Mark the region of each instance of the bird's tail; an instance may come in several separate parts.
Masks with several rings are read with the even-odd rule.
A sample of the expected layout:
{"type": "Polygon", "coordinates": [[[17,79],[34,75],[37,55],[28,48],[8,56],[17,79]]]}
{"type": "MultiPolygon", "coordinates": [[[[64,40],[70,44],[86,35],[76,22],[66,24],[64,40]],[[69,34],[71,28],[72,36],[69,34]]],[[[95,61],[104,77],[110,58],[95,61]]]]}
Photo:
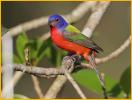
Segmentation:
{"type": "Polygon", "coordinates": [[[99,80],[102,86],[104,87],[104,80],[97,68],[95,61],[95,58],[93,52],[92,54],[88,56],[89,61],[92,67],[96,73],[99,80]]]}

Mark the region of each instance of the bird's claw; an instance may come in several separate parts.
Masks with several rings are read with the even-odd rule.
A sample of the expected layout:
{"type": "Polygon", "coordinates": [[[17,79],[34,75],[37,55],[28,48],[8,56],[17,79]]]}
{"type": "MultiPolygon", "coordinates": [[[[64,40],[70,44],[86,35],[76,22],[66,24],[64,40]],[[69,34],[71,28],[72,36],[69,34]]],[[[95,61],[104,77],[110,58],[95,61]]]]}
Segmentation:
{"type": "Polygon", "coordinates": [[[80,64],[81,58],[81,56],[76,54],[71,56],[76,62],[80,64]]]}
{"type": "Polygon", "coordinates": [[[69,56],[66,56],[62,59],[64,60],[68,60],[72,57],[69,56]]]}

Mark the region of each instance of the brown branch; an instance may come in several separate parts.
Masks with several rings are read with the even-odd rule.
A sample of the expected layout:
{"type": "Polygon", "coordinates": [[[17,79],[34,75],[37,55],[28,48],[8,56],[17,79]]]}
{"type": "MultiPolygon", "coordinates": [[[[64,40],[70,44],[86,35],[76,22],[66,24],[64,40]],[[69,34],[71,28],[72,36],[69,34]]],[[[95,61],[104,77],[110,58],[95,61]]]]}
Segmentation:
{"type": "Polygon", "coordinates": [[[39,97],[39,98],[43,98],[44,97],[42,91],[40,87],[38,78],[36,76],[32,75],[31,76],[31,77],[33,81],[34,87],[36,92],[39,97]]]}
{"type": "Polygon", "coordinates": [[[54,97],[55,99],[57,95],[62,88],[63,87],[63,83],[64,85],[67,80],[66,76],[62,75],[58,75],[57,77],[52,84],[46,93],[44,97],[45,98],[51,99],[52,98],[53,99],[54,97]],[[58,85],[58,83],[59,83],[59,84],[58,85]]]}
{"type": "MultiPolygon", "coordinates": [[[[48,91],[45,96],[45,97],[50,98],[55,98],[58,93],[65,82],[66,82],[67,78],[63,75],[61,74],[64,74],[64,70],[61,68],[45,68],[33,66],[26,66],[22,64],[16,64],[12,65],[5,65],[8,66],[7,68],[13,67],[12,68],[17,71],[21,71],[27,73],[38,76],[39,77],[54,77],[58,75],[59,75],[53,83],[48,91]],[[52,90],[56,91],[57,92],[53,92],[52,90]],[[59,81],[59,85],[58,83],[59,81]],[[52,91],[52,95],[51,93],[52,91]]],[[[104,57],[100,58],[96,58],[96,60],[97,64],[102,63],[103,63],[112,59],[120,55],[130,44],[130,36],[119,48],[110,54],[104,57]]],[[[91,68],[91,66],[90,65],[85,63],[81,63],[81,66],[84,68],[91,68]]],[[[2,73],[4,73],[6,69],[3,68],[5,67],[2,67],[3,69],[2,68],[2,73]]]]}
{"type": "Polygon", "coordinates": [[[86,99],[86,97],[76,82],[74,80],[67,69],[64,69],[65,67],[64,66],[67,66],[67,68],[70,66],[73,66],[73,68],[76,61],[76,59],[73,58],[72,61],[70,59],[68,59],[69,58],[69,56],[64,57],[63,61],[62,61],[62,68],[63,68],[65,76],[67,77],[68,80],[69,80],[69,82],[71,82],[72,85],[73,85],[73,86],[77,92],[80,95],[81,98],[86,99]],[[68,59],[67,61],[65,59],[68,59]],[[71,65],[69,65],[70,63],[71,65]],[[68,61],[69,60],[69,61],[68,61]]]}
{"type": "MultiPolygon", "coordinates": [[[[23,64],[15,64],[11,65],[5,65],[9,67],[8,68],[12,67],[15,71],[21,71],[25,73],[27,73],[40,77],[53,77],[54,76],[55,78],[56,75],[60,75],[64,74],[63,70],[60,68],[45,68],[34,66],[27,66],[23,64]]],[[[2,73],[6,72],[4,71],[8,69],[4,69],[4,68],[3,66],[2,69],[3,67],[2,72],[2,73]]]]}
{"type": "MultiPolygon", "coordinates": [[[[45,17],[40,17],[40,18],[29,21],[18,25],[10,29],[11,30],[7,32],[6,35],[11,35],[13,36],[17,35],[22,32],[25,31],[26,31],[37,28],[43,25],[46,25],[47,24],[48,16],[43,16],[45,17]]],[[[89,9],[95,5],[96,5],[97,2],[93,1],[91,2],[84,2],[82,3],[77,7],[69,14],[63,16],[68,20],[70,21],[68,22],[74,22],[78,20],[83,17],[86,13],[87,11],[88,13],[89,9]]],[[[19,79],[20,81],[20,79],[23,75],[23,73],[17,72],[14,74],[14,77],[11,81],[11,83],[15,83],[12,85],[16,86],[14,85],[16,84],[19,79]]],[[[40,39],[43,40],[45,40],[49,38],[50,34],[47,33],[47,34],[42,35],[40,39]]],[[[3,38],[5,35],[3,36],[1,37],[3,38]]]]}
{"type": "MultiPolygon", "coordinates": [[[[67,19],[69,23],[72,23],[77,21],[83,17],[89,10],[97,4],[97,2],[93,1],[91,2],[84,2],[82,3],[77,7],[69,14],[68,15],[64,15],[64,16],[66,19],[66,21],[67,19]]],[[[45,33],[40,37],[40,40],[44,40],[43,41],[49,38],[50,36],[49,32],[45,33]]]]}
{"type": "MultiPolygon", "coordinates": [[[[34,88],[39,98],[43,98],[43,94],[41,88],[39,84],[39,81],[36,76],[32,75],[31,76],[33,82],[34,88]]],[[[28,47],[25,47],[24,51],[25,57],[25,61],[26,65],[32,66],[34,64],[32,63],[31,63],[29,54],[30,52],[30,51],[28,47]]]]}
{"type": "MultiPolygon", "coordinates": [[[[59,84],[59,86],[57,87],[62,87],[66,81],[66,78],[64,77],[61,78],[62,82],[57,84],[59,84]]],[[[58,89],[54,94],[55,94],[56,96],[59,91],[58,89]]],[[[99,22],[99,20],[95,23],[94,24],[98,24],[99,22]]],[[[94,30],[94,27],[92,31],[91,29],[91,35],[94,30]]],[[[89,67],[90,68],[92,66],[87,66],[87,69],[89,67]]],[[[92,25],[93,23],[91,21],[90,25],[92,25]]],[[[55,83],[57,83],[57,81],[60,82],[58,81],[60,80],[55,80],[56,82],[55,83]]],[[[54,83],[52,86],[51,84],[51,87],[54,87],[54,83]]],[[[98,18],[101,19],[101,18],[102,17],[98,18]]],[[[52,97],[53,96],[49,97],[52,98],[52,97]]],[[[102,14],[101,17],[103,14],[102,12],[102,14]]],[[[92,19],[95,20],[97,19],[92,19]]],[[[97,25],[93,25],[95,26],[97,25]]],[[[106,4],[107,6],[107,3],[106,4]]],[[[93,7],[94,7],[94,6],[93,5],[93,7]]],[[[96,6],[95,7],[96,9],[96,6]]],[[[100,6],[100,8],[101,8],[101,7],[100,6]]],[[[99,11],[100,11],[100,10],[99,9],[99,11]]],[[[99,17],[99,16],[98,15],[98,17],[99,17]]],[[[84,30],[83,29],[83,31],[84,31],[84,30]]],[[[86,35],[86,34],[85,33],[85,35],[86,35]]],[[[85,68],[86,68],[86,67],[85,66],[85,68]]],[[[49,91],[50,91],[50,90],[49,89],[49,91]]]]}
{"type": "Polygon", "coordinates": [[[82,33],[88,37],[91,37],[93,32],[94,31],[96,27],[99,23],[103,15],[110,3],[111,2],[105,1],[104,2],[100,2],[95,6],[93,7],[92,12],[89,18],[88,17],[88,22],[87,20],[86,24],[83,29],[82,33]]]}
{"type": "Polygon", "coordinates": [[[86,97],[78,85],[72,77],[68,71],[64,69],[65,73],[65,75],[69,81],[70,83],[71,81],[71,83],[75,89],[82,99],[86,99],[86,97]]]}
{"type": "Polygon", "coordinates": [[[120,54],[129,46],[130,46],[130,37],[131,39],[130,35],[124,42],[121,46],[114,51],[108,55],[104,57],[100,58],[96,58],[96,62],[99,63],[103,63],[116,57],[120,54]]]}
{"type": "MultiPolygon", "coordinates": [[[[12,28],[11,28],[9,32],[6,33],[9,34],[13,36],[17,35],[22,32],[25,31],[26,31],[37,28],[43,25],[46,25],[47,24],[48,16],[43,16],[45,17],[40,17],[40,18],[29,21],[22,24],[20,24],[12,28]]],[[[78,20],[84,16],[89,9],[90,8],[96,4],[96,2],[94,1],[90,1],[92,2],[84,2],[82,3],[77,7],[69,14],[63,16],[68,20],[70,21],[68,22],[74,22],[78,20]]]]}
{"type": "MultiPolygon", "coordinates": [[[[58,80],[57,81],[61,79],[60,84],[62,85],[58,86],[58,89],[60,86],[60,90],[61,88],[66,81],[66,80],[65,76],[60,75],[65,73],[63,71],[62,69],[50,68],[46,68],[48,69],[42,68],[38,69],[38,67],[35,68],[34,66],[32,70],[31,67],[32,66],[27,66],[20,64],[14,64],[12,67],[16,70],[21,71],[35,75],[39,76],[40,77],[56,77],[54,76],[59,75],[58,78],[58,80]],[[37,68],[37,72],[36,70],[37,68]],[[60,77],[62,78],[59,78],[60,77]]],[[[47,17],[42,17],[42,18],[35,20],[30,21],[20,25],[11,29],[8,33],[10,33],[14,35],[16,35],[22,31],[27,31],[32,29],[35,28],[39,27],[48,23],[44,21],[47,20],[47,17]],[[36,24],[33,24],[34,22],[36,24]],[[29,25],[31,25],[32,23],[32,26],[29,25]],[[36,26],[33,26],[34,25],[36,26]]],[[[127,48],[129,46],[130,42],[130,38],[126,40],[123,45],[120,45],[122,46],[107,56],[105,57],[100,58],[96,58],[97,65],[99,63],[103,63],[110,60],[110,59],[114,59],[112,58],[116,57],[126,49],[124,48],[127,48]]],[[[86,67],[90,68],[90,65],[88,64],[82,63],[81,65],[86,67]]],[[[59,91],[59,89],[58,90],[56,88],[56,91],[58,91],[58,92],[55,93],[54,94],[54,98],[55,98],[57,94],[59,91]]],[[[45,39],[49,37],[49,34],[45,34],[44,38],[45,37],[46,37],[45,39]]],[[[79,18],[80,17],[76,17],[79,19],[77,19],[78,21],[81,17],[79,18]]],[[[92,28],[92,32],[94,29],[95,28],[92,28]]],[[[4,72],[5,69],[1,70],[4,72]]],[[[92,25],[92,21],[91,24],[89,25],[92,25]]],[[[78,13],[78,14],[82,15],[79,13],[78,13]]],[[[73,19],[75,17],[74,15],[73,19]]],[[[53,96],[49,97],[52,98],[52,97],[53,96]]],[[[99,23],[94,23],[97,24],[99,23]]],[[[9,64],[8,66],[10,66],[9,64]]],[[[70,19],[70,16],[69,17],[70,19]]],[[[67,18],[68,20],[68,17],[67,18]]],[[[57,85],[57,82],[56,83],[57,85]]]]}
{"type": "MultiPolygon", "coordinates": [[[[114,58],[119,56],[129,45],[130,47],[130,37],[131,39],[130,35],[118,49],[117,47],[117,49],[106,56],[105,57],[97,58],[95,59],[97,64],[102,63],[104,63],[114,58]]],[[[82,66],[85,67],[89,68],[90,66],[90,65],[85,63],[81,63],[82,66]]]]}
{"type": "MultiPolygon", "coordinates": [[[[65,17],[66,16],[64,16],[68,21],[70,23],[75,22],[81,18],[89,9],[90,11],[90,8],[92,8],[92,12],[89,18],[88,17],[88,21],[87,21],[85,26],[84,27],[83,31],[82,32],[83,34],[89,37],[91,37],[92,33],[96,27],[99,23],[103,15],[106,10],[106,9],[110,3],[111,2],[99,2],[98,4],[96,2],[94,2],[89,3],[89,2],[87,3],[85,2],[83,3],[79,6],[75,9],[77,10],[73,10],[73,12],[65,17]],[[96,4],[97,4],[97,6],[95,6],[96,4]]],[[[43,41],[49,38],[50,36],[49,32],[45,33],[40,37],[40,40],[44,40],[43,41]]]]}
{"type": "MultiPolygon", "coordinates": [[[[5,65],[9,67],[8,68],[12,67],[13,69],[17,71],[21,71],[27,73],[38,76],[39,74],[39,77],[55,77],[56,75],[60,75],[64,74],[64,72],[62,68],[45,68],[34,66],[28,66],[21,64],[15,64],[11,65],[5,65]]],[[[96,62],[97,64],[102,63],[103,63],[112,59],[120,55],[130,44],[130,36],[128,39],[124,41],[124,43],[117,49],[108,55],[104,57],[100,58],[96,58],[96,62]]],[[[81,66],[85,68],[90,68],[92,67],[88,64],[86,63],[81,63],[81,66]]],[[[7,70],[5,69],[4,68],[3,66],[2,69],[3,67],[2,72],[3,74],[4,70],[7,70]]]]}
{"type": "MultiPolygon", "coordinates": [[[[67,78],[63,75],[62,77],[62,75],[58,75],[58,76],[50,87],[48,91],[46,93],[44,97],[49,99],[50,98],[56,98],[56,96],[62,87],[65,82],[66,82],[67,78]]],[[[66,64],[61,66],[61,70],[63,73],[64,74],[64,69],[67,69],[70,73],[74,70],[75,66],[75,64],[74,66],[75,60],[71,57],[67,56],[64,58],[68,57],[70,58],[62,61],[68,63],[66,64]]]]}

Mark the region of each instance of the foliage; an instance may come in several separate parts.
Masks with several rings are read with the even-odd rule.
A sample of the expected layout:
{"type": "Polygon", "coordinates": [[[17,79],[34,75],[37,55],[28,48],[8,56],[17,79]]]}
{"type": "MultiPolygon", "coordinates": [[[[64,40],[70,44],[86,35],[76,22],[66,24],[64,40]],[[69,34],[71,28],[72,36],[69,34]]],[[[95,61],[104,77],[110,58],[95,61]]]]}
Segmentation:
{"type": "Polygon", "coordinates": [[[14,99],[30,99],[28,97],[20,94],[14,94],[14,99]]]}
{"type": "MultiPolygon", "coordinates": [[[[25,33],[22,33],[17,37],[16,42],[16,48],[17,54],[14,54],[14,62],[17,63],[24,63],[24,48],[27,47],[30,49],[30,56],[31,61],[37,65],[41,60],[45,58],[49,60],[52,64],[56,66],[60,66],[61,65],[62,57],[67,54],[67,53],[53,45],[50,39],[48,39],[45,41],[41,41],[38,39],[29,39],[26,35],[25,33]]],[[[106,73],[105,77],[106,89],[108,96],[113,97],[123,98],[125,93],[127,96],[127,98],[130,94],[130,65],[122,74],[120,81],[115,80],[108,75],[106,73]]],[[[100,95],[102,94],[102,90],[98,79],[97,78],[96,74],[93,71],[89,70],[81,70],[76,72],[75,72],[72,74],[75,79],[79,84],[87,89],[92,91],[100,95]]]]}

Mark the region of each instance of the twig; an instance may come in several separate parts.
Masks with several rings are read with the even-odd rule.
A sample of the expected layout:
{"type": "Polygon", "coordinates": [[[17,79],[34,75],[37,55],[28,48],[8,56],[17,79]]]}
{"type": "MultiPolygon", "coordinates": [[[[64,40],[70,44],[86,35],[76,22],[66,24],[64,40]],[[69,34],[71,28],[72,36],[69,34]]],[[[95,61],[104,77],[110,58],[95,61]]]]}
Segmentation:
{"type": "Polygon", "coordinates": [[[64,16],[68,21],[68,22],[72,23],[77,21],[83,17],[89,10],[97,4],[97,2],[95,1],[87,1],[82,3],[74,9],[71,13],[65,16],[64,16]]]}
{"type": "Polygon", "coordinates": [[[14,77],[13,75],[12,81],[14,85],[15,86],[19,80],[24,74],[23,72],[17,71],[16,73],[15,71],[14,77]]]}
{"type": "MultiPolygon", "coordinates": [[[[84,2],[82,3],[77,7],[69,14],[68,15],[64,15],[64,16],[66,19],[66,21],[67,19],[69,23],[72,23],[77,21],[83,17],[89,10],[97,4],[98,3],[94,1],[90,1],[88,2],[84,2]]],[[[40,40],[44,40],[43,41],[49,38],[50,36],[49,32],[45,33],[40,37],[40,40]]]]}
{"type": "MultiPolygon", "coordinates": [[[[26,31],[37,28],[43,25],[47,24],[47,22],[48,16],[44,17],[43,17],[29,21],[22,24],[16,26],[10,29],[10,31],[6,33],[8,35],[9,34],[13,36],[14,36],[24,31],[26,31]]],[[[89,9],[90,8],[96,4],[96,2],[94,1],[90,2],[84,2],[82,3],[69,14],[66,15],[66,18],[71,22],[77,21],[78,20],[86,14],[86,13],[89,9]]],[[[14,78],[12,80],[11,78],[11,83],[12,83],[14,87],[15,85],[20,78],[22,77],[23,73],[17,72],[14,74],[14,78]]],[[[41,38],[41,40],[45,40],[51,35],[47,34],[44,34],[41,38]]],[[[5,86],[8,87],[10,86],[5,86]]],[[[3,39],[3,36],[2,37],[3,39]]]]}
{"type": "Polygon", "coordinates": [[[95,5],[92,10],[92,13],[88,19],[88,21],[86,22],[86,26],[85,24],[83,31],[81,32],[88,37],[91,37],[93,32],[94,31],[96,27],[99,23],[103,15],[107,8],[110,3],[111,2],[105,1],[101,1],[103,2],[99,2],[96,7],[95,5]]]}
{"type": "Polygon", "coordinates": [[[7,68],[9,67],[5,65],[9,64],[12,65],[13,61],[13,39],[10,34],[5,34],[3,38],[2,39],[2,64],[3,64],[5,69],[6,69],[4,74],[3,72],[2,79],[2,97],[5,98],[13,98],[14,94],[14,88],[12,83],[11,80],[13,76],[13,69],[11,68],[7,68]]]}
{"type": "MultiPolygon", "coordinates": [[[[94,26],[96,26],[96,24],[98,24],[99,23],[99,20],[96,22],[96,23],[94,23],[95,25],[94,26]],[[97,22],[98,22],[98,23],[97,22]]],[[[59,83],[59,81],[58,81],[58,84],[60,84],[60,87],[62,87],[63,84],[61,84],[59,83]]],[[[93,30],[91,29],[91,34],[94,31],[94,27],[93,30]]],[[[92,23],[90,23],[89,25],[92,25],[92,23]]],[[[86,66],[90,68],[91,66],[86,66]]],[[[98,17],[100,17],[99,19],[101,19],[101,17],[99,16],[98,17]]],[[[86,31],[84,32],[84,29],[83,32],[85,33],[86,31]]],[[[104,14],[102,13],[102,15],[101,16],[104,14]]],[[[94,19],[95,21],[96,19],[94,19]]],[[[56,93],[58,93],[58,91],[56,93]]],[[[65,80],[65,78],[64,79],[65,80]]],[[[53,98],[51,97],[51,98],[53,98]]],[[[108,2],[109,3],[109,2],[108,2]]],[[[95,7],[96,7],[96,6],[95,7]]],[[[105,10],[104,10],[105,11],[105,10]]],[[[55,91],[54,91],[55,92],[55,91]]],[[[57,94],[56,95],[57,95],[57,94]]]]}
{"type": "MultiPolygon", "coordinates": [[[[15,72],[15,73],[11,80],[8,80],[7,84],[8,83],[4,89],[3,88],[3,93],[6,93],[10,90],[11,87],[15,87],[15,86],[19,80],[22,76],[23,75],[25,74],[22,72],[17,72],[19,71],[15,72]],[[4,92],[4,91],[5,91],[6,92],[4,92]]],[[[8,68],[9,69],[12,67],[8,68]]],[[[7,67],[8,67],[8,66],[7,65],[7,67]]],[[[5,73],[6,73],[6,72],[5,71],[5,73]]],[[[7,76],[6,75],[6,77],[7,77],[7,76]]]]}
{"type": "MultiPolygon", "coordinates": [[[[37,28],[43,25],[47,24],[47,22],[48,16],[45,16],[43,17],[29,21],[22,24],[16,26],[10,29],[10,31],[5,34],[9,34],[13,36],[17,35],[22,32],[25,31],[26,31],[37,28]]],[[[97,2],[93,1],[91,2],[84,2],[82,3],[71,12],[70,14],[64,15],[64,18],[66,15],[66,19],[70,21],[68,22],[74,22],[78,20],[84,16],[89,9],[95,5],[96,5],[97,2]]],[[[14,87],[15,85],[20,78],[22,77],[23,73],[19,72],[17,72],[14,74],[14,78],[11,80],[13,80],[12,83],[14,83],[14,87]]],[[[47,34],[42,35],[40,39],[43,40],[45,40],[51,35],[47,33],[47,34]]],[[[2,37],[3,39],[3,36],[2,37]]]]}
{"type": "Polygon", "coordinates": [[[40,87],[38,78],[36,76],[32,75],[31,76],[33,81],[34,87],[36,92],[39,97],[39,98],[43,98],[44,97],[42,91],[40,87]]]}
{"type": "MultiPolygon", "coordinates": [[[[48,16],[45,16],[43,17],[29,21],[22,24],[16,26],[10,29],[10,31],[5,34],[9,34],[13,36],[17,35],[22,32],[25,31],[26,31],[37,28],[43,25],[46,25],[47,24],[48,16]]],[[[71,22],[77,21],[78,20],[86,14],[86,13],[89,9],[90,8],[96,4],[96,2],[94,1],[90,1],[92,2],[85,2],[81,3],[78,7],[73,10],[70,14],[64,15],[65,18],[71,22]]]]}
{"type": "MultiPolygon", "coordinates": [[[[31,76],[33,82],[34,88],[36,92],[39,97],[39,98],[43,98],[43,94],[39,84],[39,81],[36,76],[32,75],[31,76]]],[[[32,65],[30,61],[29,52],[29,48],[27,46],[24,50],[25,55],[25,59],[26,65],[32,65]]]]}
{"type": "MultiPolygon", "coordinates": [[[[51,88],[50,88],[47,93],[50,99],[51,98],[55,98],[57,94],[60,90],[63,85],[66,81],[67,80],[65,76],[61,75],[64,74],[64,71],[60,68],[61,69],[57,68],[44,68],[32,66],[27,66],[20,64],[15,64],[11,65],[9,64],[5,66],[9,67],[8,68],[8,70],[11,66],[14,70],[19,71],[20,71],[35,75],[39,77],[56,77],[54,76],[59,75],[52,85],[51,84],[51,88]],[[51,91],[54,90],[57,92],[52,92],[52,95],[50,91],[51,91]],[[58,83],[59,81],[59,85],[58,83]],[[56,87],[58,88],[55,88],[56,87]]],[[[112,59],[120,55],[130,44],[130,36],[119,48],[110,54],[104,57],[100,58],[96,58],[96,62],[97,64],[102,63],[103,63],[112,59]]],[[[91,68],[91,66],[90,65],[85,63],[81,63],[81,66],[85,68],[91,68]]],[[[4,73],[6,69],[4,68],[6,67],[2,67],[2,73],[4,73]]],[[[14,84],[15,83],[17,82],[15,80],[18,80],[18,78],[14,79],[14,84]]],[[[47,95],[46,96],[47,98],[47,95]]]]}
{"type": "Polygon", "coordinates": [[[58,75],[57,77],[48,90],[45,95],[44,98],[51,99],[52,98],[56,98],[57,95],[63,86],[63,83],[64,85],[67,80],[67,78],[63,75],[58,75]],[[59,84],[58,85],[58,83],[59,83],[59,84]]]}
{"type": "Polygon", "coordinates": [[[96,63],[103,63],[118,56],[120,54],[129,46],[130,46],[130,40],[131,36],[129,36],[124,42],[121,46],[114,51],[108,55],[104,57],[100,58],[96,58],[96,63]]]}
{"type": "MultiPolygon", "coordinates": [[[[103,63],[104,63],[114,58],[119,56],[130,44],[130,38],[131,38],[129,35],[128,39],[126,39],[122,45],[114,51],[108,55],[104,56],[106,57],[97,58],[95,59],[96,63],[96,64],[103,63]]],[[[85,67],[90,68],[90,64],[85,63],[81,63],[82,66],[85,67]]]]}
{"type": "MultiPolygon", "coordinates": [[[[81,98],[86,99],[86,97],[78,85],[74,80],[70,74],[70,72],[65,68],[68,68],[70,66],[74,66],[74,65],[76,61],[76,59],[75,58],[71,59],[67,59],[70,57],[66,56],[66,58],[65,56],[62,62],[62,67],[64,71],[65,75],[69,81],[70,83],[71,81],[71,83],[77,92],[80,96],[81,98]]],[[[71,56],[71,58],[72,58],[72,57],[71,56]]]]}
{"type": "MultiPolygon", "coordinates": [[[[103,94],[105,99],[109,99],[108,98],[107,92],[105,86],[102,86],[101,84],[102,91],[103,89],[103,94]]],[[[105,77],[103,72],[102,74],[101,72],[101,76],[104,81],[104,77],[105,77]]]]}
{"type": "MultiPolygon", "coordinates": [[[[14,70],[19,71],[25,72],[30,74],[37,75],[43,75],[48,76],[61,75],[64,73],[62,69],[60,68],[61,69],[57,68],[43,68],[35,66],[26,66],[22,64],[12,64],[14,65],[7,64],[9,65],[5,65],[9,67],[8,68],[12,67],[14,70]]],[[[102,63],[103,63],[112,59],[120,55],[130,44],[130,37],[126,40],[125,40],[123,44],[117,49],[108,55],[104,57],[100,58],[96,58],[96,62],[97,64],[102,63]]],[[[85,68],[91,68],[91,66],[89,64],[85,63],[81,63],[81,66],[85,68]]],[[[2,73],[5,72],[6,69],[3,67],[2,66],[3,70],[2,68],[2,73]]],[[[45,76],[41,76],[43,77],[45,76]]]]}
{"type": "MultiPolygon", "coordinates": [[[[27,73],[41,77],[47,77],[45,76],[49,77],[55,75],[62,75],[63,72],[62,69],[56,68],[45,68],[34,66],[27,66],[23,64],[12,64],[14,65],[7,64],[9,65],[5,65],[9,67],[7,68],[12,68],[17,71],[21,71],[27,73]]],[[[2,66],[2,73],[5,73],[5,70],[8,70],[6,69],[2,66]]]]}
{"type": "MultiPolygon", "coordinates": [[[[36,20],[33,21],[33,23],[31,22],[31,23],[29,23],[28,22],[20,25],[20,26],[18,26],[11,29],[11,31],[10,32],[13,33],[13,35],[16,35],[22,31],[27,31],[34,28],[37,28],[37,27],[41,26],[47,23],[47,22],[44,21],[44,20],[47,20],[47,17],[42,17],[42,18],[40,18],[40,19],[36,20]],[[33,23],[37,23],[37,24],[33,24],[33,23]],[[35,25],[34,27],[33,25],[35,25]],[[28,27],[26,27],[27,25],[28,27]],[[39,23],[39,22],[41,22],[39,23]],[[32,25],[30,26],[30,25],[32,25]],[[29,26],[28,25],[29,25],[29,26]],[[38,26],[37,25],[38,25],[38,26]]],[[[47,69],[44,69],[45,73],[39,70],[43,70],[43,69],[39,69],[38,73],[37,71],[35,71],[36,68],[34,70],[34,66],[33,69],[30,68],[30,66],[28,66],[29,68],[25,69],[25,66],[24,65],[17,65],[16,63],[15,66],[14,65],[12,66],[15,69],[20,71],[24,71],[28,73],[30,73],[35,75],[40,74],[40,77],[44,77],[45,76],[44,74],[46,74],[46,76],[49,76],[50,75],[52,76],[50,73],[51,72],[53,71],[53,72],[57,72],[57,74],[56,73],[53,73],[53,76],[54,76],[54,74],[58,75],[58,72],[59,74],[62,74],[59,69],[50,70],[50,71],[48,71],[49,69],[52,69],[52,68],[49,68],[48,70],[47,69]],[[44,73],[44,74],[41,74],[41,73],[44,73]],[[20,66],[18,67],[18,66],[20,66]],[[39,73],[39,72],[41,72],[39,73]],[[47,74],[47,73],[49,73],[47,74]]],[[[119,48],[110,54],[112,53],[105,57],[102,57],[102,58],[96,58],[96,61],[98,65],[98,63],[103,63],[113,58],[116,57],[125,50],[125,48],[127,48],[129,46],[130,43],[130,38],[124,42],[124,44],[119,48]]],[[[66,82],[66,78],[63,75],[61,79],[62,81],[60,81],[60,86],[58,86],[58,88],[63,86],[63,85],[66,82]],[[61,83],[61,82],[63,82],[61,83]]],[[[85,67],[89,67],[90,68],[90,65],[89,64],[82,63],[81,65],[85,66],[85,67]]],[[[47,37],[49,37],[49,34],[48,35],[46,33],[47,37]]],[[[60,91],[58,90],[58,92],[56,92],[56,95],[57,95],[58,92],[60,91]]],[[[92,29],[93,32],[94,28],[92,29]]],[[[92,25],[92,22],[91,22],[91,25],[92,25]]],[[[95,23],[95,24],[98,24],[98,23],[95,23]]],[[[11,66],[11,65],[8,65],[8,66],[11,66]]],[[[59,75],[58,77],[62,75],[59,75]]],[[[51,96],[50,98],[52,98],[51,96]]],[[[54,97],[55,98],[56,96],[54,97]]],[[[28,67],[26,66],[26,67],[28,67]]],[[[57,84],[57,82],[56,83],[57,84]]],[[[79,13],[78,13],[79,14],[79,13]]],[[[81,14],[80,15],[81,15],[81,14]]],[[[81,18],[81,17],[80,17],[81,18]]],[[[78,19],[77,19],[78,20],[78,19]]],[[[95,19],[94,19],[95,20],[95,19]]],[[[96,26],[96,25],[95,26],[96,26]]],[[[85,33],[85,32],[84,33],[85,33]]],[[[91,32],[92,33],[92,32],[91,32]]],[[[39,76],[39,75],[38,76],[39,76]]],[[[57,80],[58,81],[58,80],[57,80]]],[[[55,93],[54,93],[55,94],[55,93]]]]}
{"type": "Polygon", "coordinates": [[[64,72],[65,70],[65,75],[67,78],[71,83],[76,90],[78,94],[79,94],[81,98],[86,99],[86,97],[78,85],[74,80],[68,71],[65,69],[64,72]]]}
{"type": "MultiPolygon", "coordinates": [[[[56,98],[56,96],[59,92],[65,82],[66,82],[67,78],[65,76],[59,75],[53,83],[48,90],[45,95],[45,98],[56,98]]],[[[69,58],[68,62],[67,60],[64,61],[67,61],[67,64],[63,65],[61,68],[61,69],[64,74],[64,69],[68,69],[69,72],[72,72],[74,69],[75,68],[74,63],[75,62],[72,58],[68,56],[69,58]]]]}

